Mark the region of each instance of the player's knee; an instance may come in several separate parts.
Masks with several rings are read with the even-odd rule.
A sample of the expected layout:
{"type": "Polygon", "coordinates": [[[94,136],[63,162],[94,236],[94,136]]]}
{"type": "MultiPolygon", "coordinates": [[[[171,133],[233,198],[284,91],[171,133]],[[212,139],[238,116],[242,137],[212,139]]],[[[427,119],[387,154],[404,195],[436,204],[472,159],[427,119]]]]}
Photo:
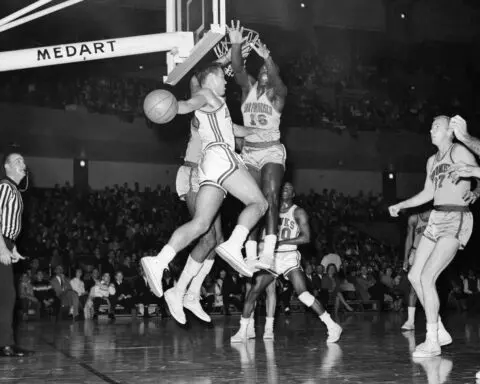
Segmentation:
{"type": "Polygon", "coordinates": [[[298,298],[305,306],[310,307],[314,304],[315,300],[315,298],[310,292],[306,291],[298,295],[298,298]]]}
{"type": "Polygon", "coordinates": [[[200,236],[206,233],[209,229],[211,223],[208,221],[202,218],[197,218],[192,221],[192,231],[195,236],[196,237],[200,236]]]}
{"type": "Polygon", "coordinates": [[[413,286],[417,286],[421,283],[420,280],[420,276],[414,272],[410,271],[408,274],[408,279],[413,286]]]}
{"type": "Polygon", "coordinates": [[[263,197],[256,203],[260,212],[262,216],[266,213],[269,207],[269,204],[267,200],[263,197]]]}
{"type": "Polygon", "coordinates": [[[434,278],[432,275],[428,274],[422,274],[422,275],[419,280],[422,286],[428,286],[433,284],[434,286],[434,278]]]}

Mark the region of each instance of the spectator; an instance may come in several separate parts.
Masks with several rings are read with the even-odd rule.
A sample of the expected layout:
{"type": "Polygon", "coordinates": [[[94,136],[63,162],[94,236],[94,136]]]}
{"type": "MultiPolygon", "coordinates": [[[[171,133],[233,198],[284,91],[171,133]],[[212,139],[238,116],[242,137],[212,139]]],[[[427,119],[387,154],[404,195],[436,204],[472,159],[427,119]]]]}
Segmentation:
{"type": "Polygon", "coordinates": [[[329,253],[323,257],[321,261],[321,265],[326,269],[330,264],[334,264],[338,272],[339,269],[340,270],[342,264],[342,260],[338,254],[334,253],[329,253]]]}
{"type": "Polygon", "coordinates": [[[65,276],[63,271],[63,267],[59,265],[55,269],[55,275],[50,282],[53,289],[57,297],[60,301],[61,307],[69,307],[69,316],[73,317],[73,319],[77,319],[79,312],[79,301],[78,296],[73,290],[70,284],[70,282],[65,276]]]}
{"type": "Polygon", "coordinates": [[[110,296],[110,301],[114,309],[117,304],[125,308],[126,312],[130,314],[134,306],[133,291],[129,283],[125,282],[123,278],[123,274],[120,270],[115,275],[115,279],[113,283],[115,288],[115,294],[112,296],[110,296]]]}
{"type": "Polygon", "coordinates": [[[81,278],[82,278],[83,273],[82,269],[78,268],[75,271],[75,278],[73,278],[70,282],[72,289],[77,293],[79,300],[79,302],[82,309],[84,307],[88,297],[87,290],[86,292],[84,283],[81,278]]]}
{"type": "Polygon", "coordinates": [[[108,273],[104,273],[101,280],[92,288],[90,292],[90,296],[93,302],[93,307],[94,313],[93,318],[98,319],[99,309],[102,304],[107,304],[109,317],[111,320],[115,319],[114,308],[110,299],[115,296],[115,286],[111,283],[110,279],[110,275],[108,273]]]}
{"type": "Polygon", "coordinates": [[[28,320],[28,315],[32,312],[34,312],[36,318],[39,319],[40,317],[40,311],[41,305],[39,301],[35,296],[33,286],[29,277],[27,273],[23,273],[20,280],[18,291],[18,295],[21,302],[21,306],[22,316],[24,320],[28,320]]]}
{"type": "Polygon", "coordinates": [[[230,313],[230,304],[232,304],[236,307],[238,311],[241,311],[243,307],[244,286],[237,273],[233,272],[230,276],[226,275],[223,280],[222,292],[224,309],[224,314],[228,316],[230,313]]]}
{"type": "Polygon", "coordinates": [[[41,304],[41,311],[45,313],[48,308],[53,308],[53,313],[57,314],[60,308],[60,302],[55,293],[49,281],[44,279],[44,274],[42,270],[38,270],[35,276],[35,279],[33,283],[33,291],[35,296],[41,304]]]}

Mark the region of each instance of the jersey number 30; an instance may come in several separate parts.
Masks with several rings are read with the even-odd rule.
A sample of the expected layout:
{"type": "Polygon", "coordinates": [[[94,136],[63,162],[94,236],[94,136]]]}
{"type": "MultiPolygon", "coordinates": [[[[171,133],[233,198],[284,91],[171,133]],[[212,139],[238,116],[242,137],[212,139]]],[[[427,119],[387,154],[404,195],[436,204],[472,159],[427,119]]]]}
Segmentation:
{"type": "Polygon", "coordinates": [[[259,125],[264,126],[268,124],[268,120],[265,114],[259,114],[258,115],[254,114],[250,114],[250,126],[255,126],[259,125]]]}

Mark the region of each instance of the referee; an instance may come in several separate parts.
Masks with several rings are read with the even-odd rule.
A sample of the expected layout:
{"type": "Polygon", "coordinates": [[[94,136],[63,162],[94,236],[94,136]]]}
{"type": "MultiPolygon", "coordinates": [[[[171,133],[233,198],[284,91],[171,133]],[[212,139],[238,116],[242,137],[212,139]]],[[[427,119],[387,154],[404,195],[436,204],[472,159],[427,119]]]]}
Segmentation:
{"type": "Polygon", "coordinates": [[[13,269],[11,264],[15,263],[24,258],[18,253],[15,242],[21,230],[21,220],[23,209],[23,203],[21,195],[17,185],[23,180],[26,175],[26,167],[23,156],[17,152],[9,152],[4,158],[3,164],[5,169],[6,177],[0,181],[0,293],[0,357],[22,357],[34,353],[21,349],[15,345],[13,326],[13,316],[16,297],[13,269]]]}

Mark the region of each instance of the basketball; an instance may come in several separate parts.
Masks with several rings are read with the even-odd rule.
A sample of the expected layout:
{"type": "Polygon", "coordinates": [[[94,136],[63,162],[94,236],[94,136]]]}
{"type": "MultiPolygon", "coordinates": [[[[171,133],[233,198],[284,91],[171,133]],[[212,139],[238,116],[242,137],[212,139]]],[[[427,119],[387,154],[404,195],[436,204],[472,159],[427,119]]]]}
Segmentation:
{"type": "Polygon", "coordinates": [[[171,121],[176,115],[178,111],[178,103],[174,95],[170,92],[166,90],[154,90],[147,95],[144,101],[143,107],[146,116],[153,122],[159,124],[165,124],[171,121]]]}

